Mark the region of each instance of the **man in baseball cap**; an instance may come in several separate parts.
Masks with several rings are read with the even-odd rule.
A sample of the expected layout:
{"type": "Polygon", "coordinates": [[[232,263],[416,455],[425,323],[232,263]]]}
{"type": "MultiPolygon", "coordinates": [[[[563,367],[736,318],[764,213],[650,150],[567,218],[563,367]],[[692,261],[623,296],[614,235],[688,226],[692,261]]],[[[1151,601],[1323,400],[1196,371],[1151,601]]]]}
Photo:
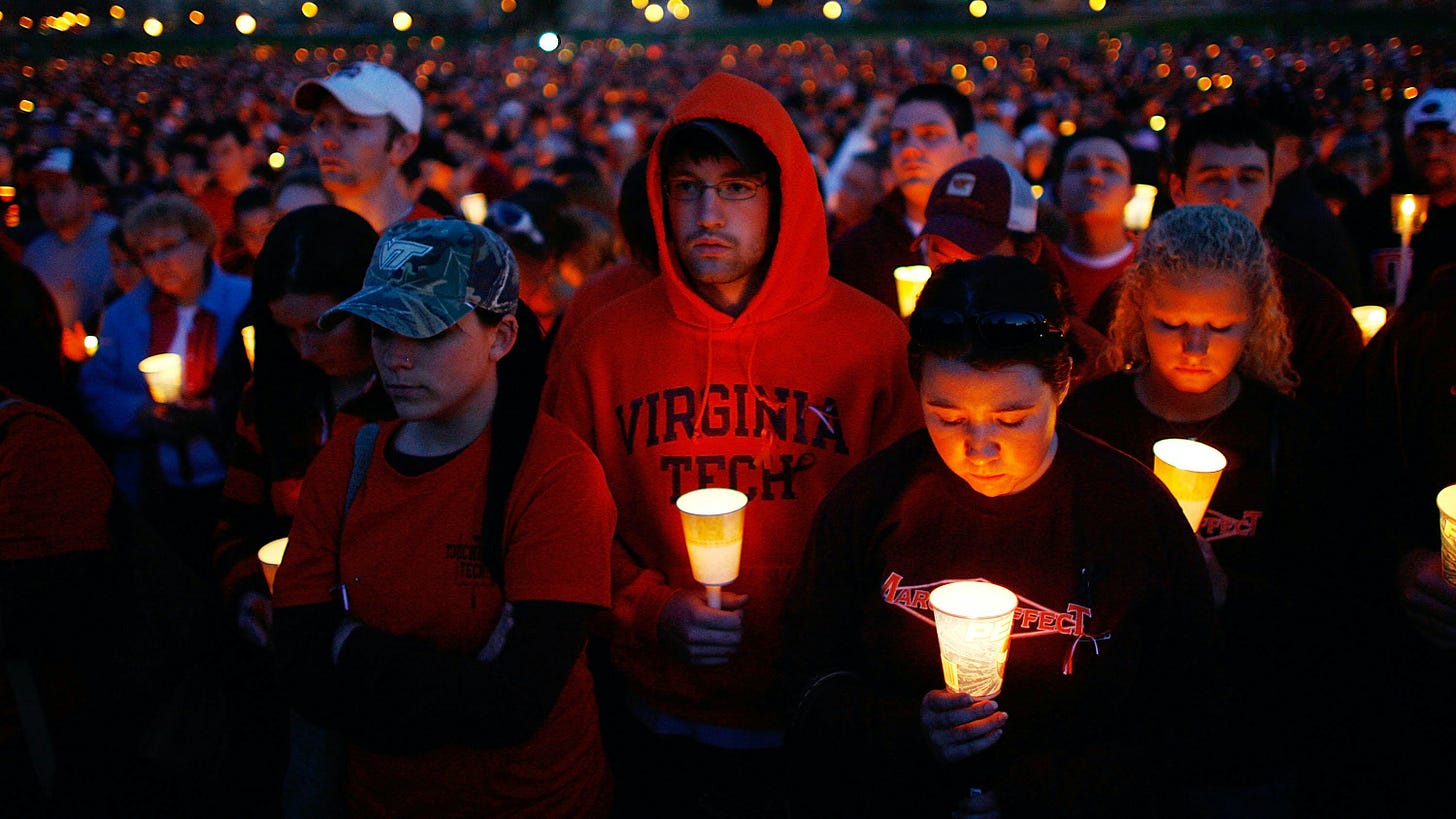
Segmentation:
{"type": "Polygon", "coordinates": [[[361,62],[347,65],[326,78],[305,80],[295,91],[292,102],[297,111],[313,114],[311,149],[317,158],[324,187],[334,195],[337,203],[363,216],[378,232],[402,220],[441,216],[406,196],[400,175],[401,168],[419,146],[419,133],[423,118],[423,102],[418,90],[399,74],[377,63],[361,62]]]}
{"type": "MultiPolygon", "coordinates": [[[[1022,256],[1036,265],[1041,258],[1042,240],[1037,233],[1037,207],[1035,195],[1023,175],[1000,159],[978,158],[955,165],[936,182],[926,208],[926,224],[912,247],[921,251],[932,269],[957,261],[977,259],[986,256],[1022,256]]],[[[1104,374],[1098,362],[1107,339],[1080,317],[1072,315],[1068,335],[1074,364],[1073,384],[1104,374]]],[[[1042,266],[1051,272],[1065,299],[1066,278],[1052,261],[1042,266]]]]}
{"type": "Polygon", "coordinates": [[[1391,304],[1403,255],[1401,237],[1392,227],[1391,196],[1398,194],[1424,194],[1429,196],[1425,224],[1409,241],[1410,273],[1406,295],[1413,298],[1441,270],[1456,264],[1456,88],[1428,88],[1409,104],[1403,119],[1404,148],[1408,162],[1405,174],[1370,192],[1363,200],[1351,205],[1341,215],[1355,241],[1366,280],[1368,304],[1391,304]]]}
{"type": "MultiPolygon", "coordinates": [[[[978,258],[989,255],[1016,255],[1020,242],[1033,239],[1036,229],[1036,199],[1028,182],[1014,169],[1001,160],[993,158],[976,158],[957,164],[939,178],[933,188],[925,210],[926,223],[911,248],[924,251],[927,262],[934,268],[953,261],[978,258]]],[[[1037,254],[1023,254],[1035,262],[1037,254]]]]}
{"type": "Polygon", "coordinates": [[[1404,131],[1413,172],[1424,180],[1432,197],[1434,206],[1448,206],[1456,204],[1456,88],[1433,88],[1418,97],[1407,111],[1404,122],[1404,131]]]}
{"type": "Polygon", "coordinates": [[[67,359],[85,361],[83,322],[91,322],[102,310],[104,296],[112,280],[111,261],[106,239],[119,222],[101,209],[109,183],[101,167],[87,151],[78,148],[54,147],[48,150],[31,170],[38,210],[47,230],[27,245],[20,261],[36,273],[54,297],[66,333],[63,346],[67,359]]]}

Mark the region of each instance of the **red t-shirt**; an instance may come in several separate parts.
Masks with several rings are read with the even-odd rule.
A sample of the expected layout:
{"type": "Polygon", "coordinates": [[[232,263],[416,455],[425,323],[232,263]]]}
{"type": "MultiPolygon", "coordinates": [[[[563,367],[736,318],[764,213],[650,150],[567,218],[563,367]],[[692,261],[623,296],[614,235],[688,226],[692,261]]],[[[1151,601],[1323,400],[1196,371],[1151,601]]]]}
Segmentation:
{"type": "MultiPolygon", "coordinates": [[[[403,475],[388,464],[384,451],[399,422],[383,423],[367,475],[340,532],[339,518],[353,460],[354,435],[332,439],[309,470],[284,561],[276,579],[274,605],[280,608],[328,602],[341,577],[347,585],[351,613],[366,625],[389,634],[414,636],[445,654],[474,655],[484,646],[500,615],[503,603],[499,586],[486,570],[479,549],[490,448],[488,431],[446,463],[420,476],[403,475]]],[[[494,749],[447,746],[408,758],[349,748],[348,795],[353,815],[582,816],[604,814],[610,796],[590,676],[582,653],[551,712],[534,736],[523,745],[494,749]]],[[[507,504],[505,529],[507,594],[512,601],[547,600],[609,605],[609,549],[616,513],[599,465],[580,439],[544,415],[539,419],[507,504]]]]}
{"type": "MultiPolygon", "coordinates": [[[[0,561],[14,561],[109,548],[107,513],[111,501],[112,478],[101,458],[62,415],[31,402],[17,402],[0,409],[0,523],[0,561]]],[[[0,389],[0,402],[12,397],[0,389]]]]}

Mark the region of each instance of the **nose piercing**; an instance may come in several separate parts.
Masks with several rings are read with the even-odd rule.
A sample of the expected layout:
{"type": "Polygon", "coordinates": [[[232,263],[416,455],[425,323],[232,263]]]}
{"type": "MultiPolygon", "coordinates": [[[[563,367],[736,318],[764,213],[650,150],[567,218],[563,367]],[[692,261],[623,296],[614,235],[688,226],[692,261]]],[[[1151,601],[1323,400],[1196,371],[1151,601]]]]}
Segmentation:
{"type": "Polygon", "coordinates": [[[413,366],[413,360],[411,356],[405,356],[403,360],[406,366],[413,366]]]}

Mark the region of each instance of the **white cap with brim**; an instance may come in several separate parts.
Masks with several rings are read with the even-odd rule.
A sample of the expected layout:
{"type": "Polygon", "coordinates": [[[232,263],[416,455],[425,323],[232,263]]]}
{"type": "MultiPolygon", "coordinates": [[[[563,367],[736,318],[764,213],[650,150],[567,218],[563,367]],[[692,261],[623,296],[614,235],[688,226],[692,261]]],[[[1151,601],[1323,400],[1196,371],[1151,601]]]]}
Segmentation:
{"type": "Polygon", "coordinates": [[[1456,133],[1456,89],[1448,88],[1433,88],[1418,97],[1406,112],[1404,124],[1405,137],[1409,138],[1413,135],[1417,127],[1434,124],[1444,126],[1449,133],[1456,133]]]}
{"type": "Polygon", "coordinates": [[[419,133],[423,119],[423,100],[418,90],[397,72],[376,63],[359,62],[343,67],[327,78],[306,80],[295,90],[292,101],[295,110],[310,114],[318,109],[325,94],[331,96],[350,112],[359,116],[391,116],[409,133],[419,133]]]}

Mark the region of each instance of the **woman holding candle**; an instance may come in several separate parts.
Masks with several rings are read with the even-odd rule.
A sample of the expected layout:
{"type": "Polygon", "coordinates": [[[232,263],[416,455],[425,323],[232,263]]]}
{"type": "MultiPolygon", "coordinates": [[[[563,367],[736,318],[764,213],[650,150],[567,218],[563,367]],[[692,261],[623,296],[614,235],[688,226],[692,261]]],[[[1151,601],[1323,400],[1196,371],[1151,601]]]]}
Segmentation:
{"type": "Polygon", "coordinates": [[[125,235],[148,279],[110,305],[103,315],[96,355],[81,369],[80,390],[99,432],[113,449],[111,461],[118,487],[192,566],[206,576],[210,537],[217,520],[218,501],[225,472],[226,427],[215,400],[215,373],[226,349],[237,337],[237,324],[250,296],[250,281],[221,271],[210,257],[218,232],[204,211],[180,194],[157,194],[135,205],[122,222],[125,235]],[[173,403],[155,403],[137,364],[147,357],[172,352],[182,359],[181,398],[173,403]]]}
{"type": "Polygon", "coordinates": [[[991,257],[945,266],[929,281],[910,320],[910,358],[927,426],[859,465],[822,504],[793,590],[785,631],[786,678],[796,706],[790,746],[805,766],[805,807],[811,815],[995,815],[1177,815],[1176,775],[1198,769],[1187,757],[1209,726],[1199,712],[1209,705],[1215,617],[1205,569],[1185,518],[1149,471],[1104,445],[1058,424],[1058,410],[1070,382],[1066,311],[1047,274],[1022,258],[991,257]],[[1003,586],[1017,596],[1004,684],[994,699],[980,700],[946,690],[928,594],[947,582],[978,579],[1003,586]]]}
{"type": "Polygon", "coordinates": [[[1298,380],[1289,363],[1290,342],[1277,279],[1261,234],[1246,216],[1222,206],[1184,206],[1160,217],[1149,230],[1123,280],[1110,335],[1115,374],[1080,387],[1067,401],[1064,417],[1069,424],[1152,466],[1154,442],[1167,438],[1193,439],[1219,450],[1228,461],[1197,531],[1207,554],[1228,642],[1231,677],[1245,704],[1227,719],[1249,722],[1239,736],[1226,777],[1237,786],[1281,786],[1265,791],[1266,804],[1289,810],[1290,764],[1298,755],[1283,743],[1296,737],[1297,685],[1309,682],[1310,638],[1298,623],[1303,604],[1312,603],[1319,563],[1309,540],[1319,529],[1306,501],[1318,477],[1310,470],[1311,425],[1289,396],[1298,380]],[[1246,737],[1254,731],[1262,738],[1250,747],[1246,737]]]}
{"type": "Polygon", "coordinates": [[[616,514],[600,467],[583,442],[537,409],[546,353],[535,317],[518,301],[519,273],[505,241],[482,227],[459,220],[422,220],[395,225],[383,233],[360,291],[321,317],[326,330],[352,314],[371,323],[373,356],[400,419],[377,426],[377,438],[335,435],[308,470],[287,552],[275,579],[274,620],[282,682],[301,714],[341,731],[348,746],[344,785],[352,816],[606,816],[610,790],[584,651],[587,619],[609,604],[609,550],[616,514]]]}
{"type": "Polygon", "coordinates": [[[294,515],[305,469],[336,430],[349,436],[364,421],[393,417],[393,407],[376,378],[367,322],[351,316],[326,332],[317,328],[318,317],[358,290],[378,236],[366,220],[349,210],[330,204],[299,209],[282,218],[269,234],[255,262],[251,308],[259,353],[240,402],[235,441],[224,486],[222,512],[215,538],[214,562],[227,606],[244,638],[260,646],[268,646],[271,615],[268,592],[256,555],[261,545],[287,534],[294,515]]]}

